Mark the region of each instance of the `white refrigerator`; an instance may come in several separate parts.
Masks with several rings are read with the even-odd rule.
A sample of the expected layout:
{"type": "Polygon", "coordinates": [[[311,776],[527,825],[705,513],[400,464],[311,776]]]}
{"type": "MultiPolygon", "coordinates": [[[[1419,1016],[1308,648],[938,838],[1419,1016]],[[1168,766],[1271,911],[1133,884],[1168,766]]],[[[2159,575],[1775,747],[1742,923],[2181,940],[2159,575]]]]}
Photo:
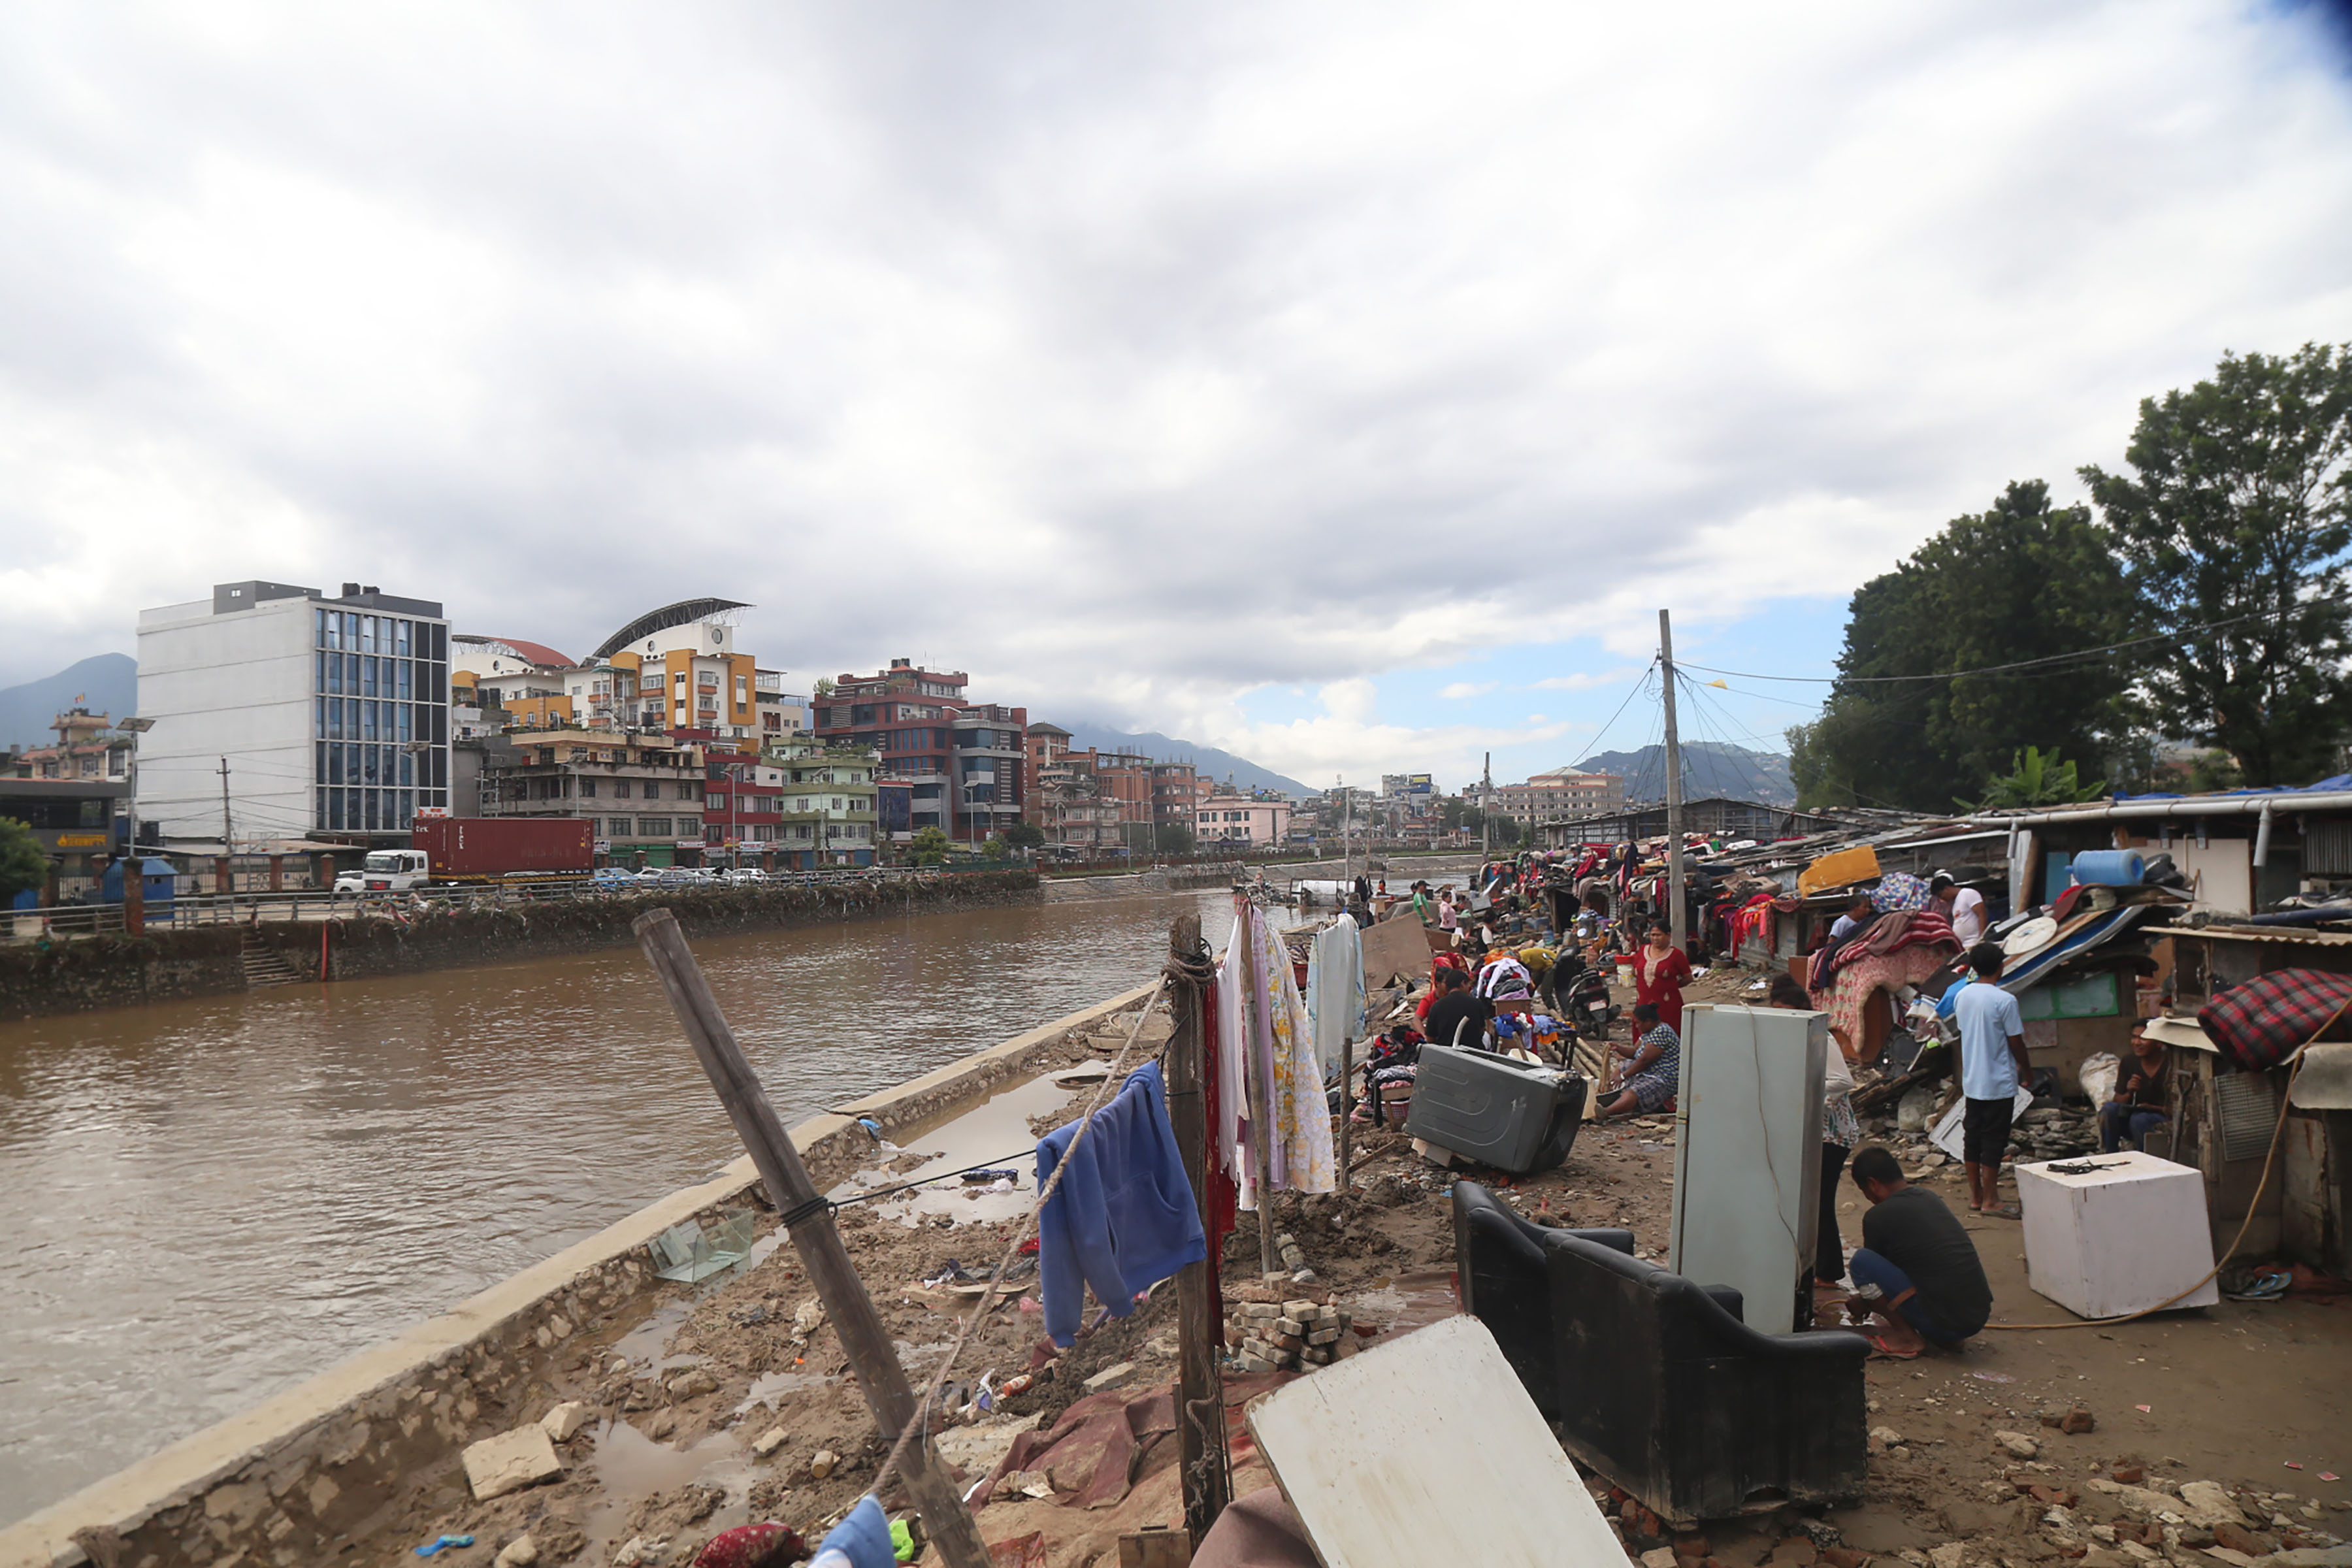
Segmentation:
{"type": "Polygon", "coordinates": [[[1676,1117],[1675,1184],[1669,1259],[1671,1269],[1702,1286],[1727,1285],[1741,1291],[1745,1323],[1763,1333],[1786,1333],[1797,1327],[1809,1274],[1818,1231],[1824,1068],[1829,1041],[1826,1014],[1771,1008],[1701,1005],[1685,1008],[1676,1117]]]}

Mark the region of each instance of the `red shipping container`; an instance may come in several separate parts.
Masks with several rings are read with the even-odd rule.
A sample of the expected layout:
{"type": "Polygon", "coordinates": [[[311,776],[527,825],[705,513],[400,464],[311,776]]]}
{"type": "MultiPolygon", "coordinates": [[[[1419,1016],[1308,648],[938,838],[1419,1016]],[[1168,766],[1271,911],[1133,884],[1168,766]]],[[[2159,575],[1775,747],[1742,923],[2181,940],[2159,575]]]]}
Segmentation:
{"type": "Polygon", "coordinates": [[[593,837],[588,818],[433,818],[418,817],[412,826],[412,847],[428,854],[430,876],[435,882],[588,877],[593,870],[593,837]]]}

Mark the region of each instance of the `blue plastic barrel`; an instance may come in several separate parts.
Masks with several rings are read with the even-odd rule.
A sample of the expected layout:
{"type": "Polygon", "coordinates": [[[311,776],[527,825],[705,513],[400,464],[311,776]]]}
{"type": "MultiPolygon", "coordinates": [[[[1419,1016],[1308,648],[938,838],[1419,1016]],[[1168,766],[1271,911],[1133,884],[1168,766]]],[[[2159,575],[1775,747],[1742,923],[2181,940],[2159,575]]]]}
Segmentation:
{"type": "Polygon", "coordinates": [[[2070,871],[2074,883],[2087,885],[2130,886],[2142,882],[2146,865],[2140,853],[2130,850],[2085,851],[2074,857],[2070,865],[2070,871]]]}

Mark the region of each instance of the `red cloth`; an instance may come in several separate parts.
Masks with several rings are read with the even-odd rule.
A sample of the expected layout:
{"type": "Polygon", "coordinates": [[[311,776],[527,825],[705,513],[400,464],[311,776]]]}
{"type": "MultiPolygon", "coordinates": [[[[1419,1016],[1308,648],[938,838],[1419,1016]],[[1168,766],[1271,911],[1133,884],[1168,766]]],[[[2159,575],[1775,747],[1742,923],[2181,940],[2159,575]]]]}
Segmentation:
{"type": "Polygon", "coordinates": [[[1663,955],[1656,954],[1646,943],[1635,951],[1633,962],[1637,1002],[1657,1005],[1661,1023],[1675,1030],[1679,1037],[1684,1002],[1681,985],[1692,978],[1691,963],[1681,949],[1669,946],[1663,955]]]}
{"type": "Polygon", "coordinates": [[[2285,969],[2269,973],[2217,994],[2199,1011],[2199,1023],[2242,1069],[2263,1070],[2282,1063],[2334,1021],[2352,1014],[2352,975],[2302,969],[2285,969]]]}
{"type": "Polygon", "coordinates": [[[1202,1076],[1203,1140],[1206,1193],[1202,1213],[1207,1247],[1209,1307],[1219,1346],[1224,1347],[1221,1268],[1224,1238],[1235,1228],[1238,1194],[1236,1181],[1223,1167],[1215,1131],[1221,1126],[1219,1012],[1216,983],[1212,979],[1202,987],[1202,1005],[1203,1038],[1202,1076]]]}
{"type": "Polygon", "coordinates": [[[780,1523],[767,1522],[732,1528],[711,1539],[693,1559],[693,1568],[780,1568],[810,1556],[810,1550],[801,1535],[780,1523]]]}

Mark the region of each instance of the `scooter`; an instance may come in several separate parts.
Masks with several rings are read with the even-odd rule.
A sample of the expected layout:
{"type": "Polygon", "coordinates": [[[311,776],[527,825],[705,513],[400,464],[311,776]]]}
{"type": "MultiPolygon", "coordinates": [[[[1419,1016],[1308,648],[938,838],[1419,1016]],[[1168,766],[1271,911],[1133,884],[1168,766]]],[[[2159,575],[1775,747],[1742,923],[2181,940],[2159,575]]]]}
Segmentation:
{"type": "Polygon", "coordinates": [[[1554,978],[1554,994],[1561,1016],[1574,1031],[1588,1039],[1598,1041],[1608,1038],[1609,1026],[1621,1016],[1622,1008],[1611,1001],[1608,983],[1601,971],[1585,964],[1570,975],[1554,978]]]}

